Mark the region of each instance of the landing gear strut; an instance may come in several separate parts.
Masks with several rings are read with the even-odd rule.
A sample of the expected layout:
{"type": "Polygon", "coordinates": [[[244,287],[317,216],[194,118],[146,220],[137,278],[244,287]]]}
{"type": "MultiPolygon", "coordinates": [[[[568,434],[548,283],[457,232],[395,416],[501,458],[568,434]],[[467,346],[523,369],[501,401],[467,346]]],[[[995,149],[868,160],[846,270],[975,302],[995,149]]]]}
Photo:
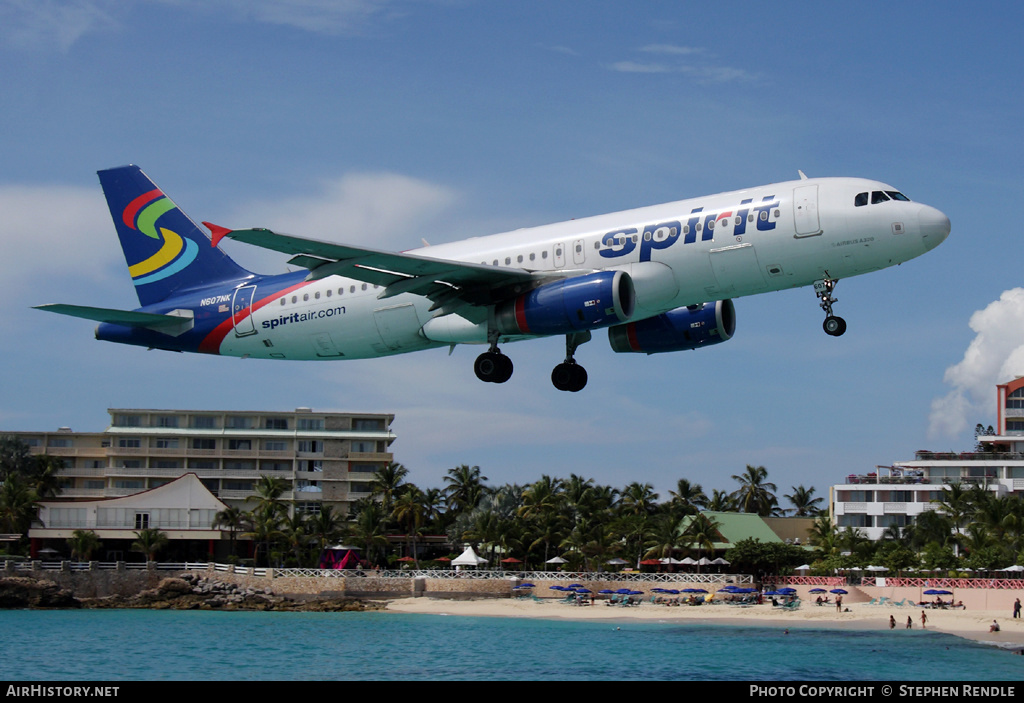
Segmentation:
{"type": "Polygon", "coordinates": [[[566,335],[566,360],[554,368],[551,375],[552,384],[560,391],[578,392],[584,388],[588,379],[586,370],[574,360],[574,355],[578,346],[590,340],[592,335],[589,331],[566,335]]]}
{"type": "Polygon", "coordinates": [[[478,356],[474,364],[474,370],[478,378],[484,382],[503,383],[509,380],[513,372],[513,363],[508,357],[501,353],[497,345],[498,336],[496,333],[491,340],[490,350],[478,356]]]}
{"type": "Polygon", "coordinates": [[[844,319],[833,315],[832,305],[838,301],[832,296],[832,292],[838,281],[829,278],[814,282],[815,295],[821,300],[820,307],[826,312],[826,317],[823,323],[823,330],[831,336],[841,336],[846,330],[847,326],[844,319]]]}

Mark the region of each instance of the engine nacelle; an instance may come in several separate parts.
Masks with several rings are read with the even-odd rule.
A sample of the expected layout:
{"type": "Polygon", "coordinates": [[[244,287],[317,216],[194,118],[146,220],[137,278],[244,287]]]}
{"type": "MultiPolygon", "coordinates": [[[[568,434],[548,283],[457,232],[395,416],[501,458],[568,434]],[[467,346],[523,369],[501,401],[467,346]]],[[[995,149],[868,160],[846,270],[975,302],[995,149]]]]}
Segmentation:
{"type": "Polygon", "coordinates": [[[501,334],[518,335],[542,335],[565,334],[615,325],[629,319],[635,308],[635,296],[631,278],[624,271],[602,271],[596,273],[569,278],[541,286],[511,300],[499,304],[495,311],[497,328],[501,334]]]}
{"type": "Polygon", "coordinates": [[[633,352],[650,354],[664,352],[690,350],[723,342],[731,338],[735,330],[735,311],[731,299],[690,307],[682,307],[674,309],[655,317],[608,328],[609,340],[613,351],[620,353],[633,352]]]}

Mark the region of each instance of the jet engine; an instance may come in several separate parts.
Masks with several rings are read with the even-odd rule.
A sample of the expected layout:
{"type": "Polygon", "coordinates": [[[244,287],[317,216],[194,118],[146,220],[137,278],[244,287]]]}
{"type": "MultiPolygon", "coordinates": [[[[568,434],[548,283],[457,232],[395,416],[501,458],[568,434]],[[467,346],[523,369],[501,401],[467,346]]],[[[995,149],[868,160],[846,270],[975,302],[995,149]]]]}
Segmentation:
{"type": "Polygon", "coordinates": [[[541,286],[497,306],[495,312],[498,331],[504,335],[544,335],[567,334],[614,325],[629,319],[635,308],[635,293],[630,275],[622,271],[602,271],[595,273],[568,278],[541,286]]]}
{"type": "Polygon", "coordinates": [[[608,328],[609,339],[612,350],[618,353],[633,352],[650,354],[664,352],[690,350],[723,342],[731,338],[735,330],[735,311],[731,299],[674,309],[655,317],[608,328]]]}

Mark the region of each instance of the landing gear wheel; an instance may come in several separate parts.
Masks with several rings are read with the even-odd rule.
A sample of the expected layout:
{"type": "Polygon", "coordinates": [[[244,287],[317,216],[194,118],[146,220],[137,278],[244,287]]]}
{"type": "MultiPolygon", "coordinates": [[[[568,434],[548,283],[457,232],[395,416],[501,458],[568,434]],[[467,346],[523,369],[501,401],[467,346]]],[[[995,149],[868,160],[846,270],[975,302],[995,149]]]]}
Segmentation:
{"type": "Polygon", "coordinates": [[[552,384],[560,391],[578,392],[586,386],[588,378],[586,370],[581,366],[574,362],[565,362],[556,366],[553,370],[551,376],[552,384]]]}
{"type": "Polygon", "coordinates": [[[838,337],[845,333],[847,326],[845,321],[843,318],[835,316],[828,316],[823,323],[823,329],[829,335],[838,337]]]}
{"type": "Polygon", "coordinates": [[[495,383],[503,383],[510,379],[513,372],[513,363],[508,357],[498,352],[489,351],[478,356],[474,365],[474,372],[481,381],[495,383]]]}

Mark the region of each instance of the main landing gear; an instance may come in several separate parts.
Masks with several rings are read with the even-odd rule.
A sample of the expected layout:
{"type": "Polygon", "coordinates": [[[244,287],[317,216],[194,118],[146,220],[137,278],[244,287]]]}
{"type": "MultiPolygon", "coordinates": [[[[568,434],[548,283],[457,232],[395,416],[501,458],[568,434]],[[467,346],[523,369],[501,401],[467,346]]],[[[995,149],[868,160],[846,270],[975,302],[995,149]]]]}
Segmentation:
{"type": "Polygon", "coordinates": [[[512,375],[514,366],[510,358],[501,353],[495,345],[491,350],[478,356],[474,365],[474,370],[478,378],[484,382],[505,383],[512,375]]]}
{"type": "Polygon", "coordinates": [[[820,307],[826,312],[826,317],[823,323],[823,329],[828,335],[838,337],[845,333],[847,326],[844,319],[833,315],[832,305],[838,301],[832,296],[832,292],[839,280],[830,279],[829,277],[814,283],[815,295],[821,300],[820,307]]]}
{"type": "MultiPolygon", "coordinates": [[[[554,368],[551,375],[552,382],[556,389],[563,391],[578,392],[586,386],[588,378],[586,370],[574,360],[574,355],[578,346],[590,340],[592,334],[588,331],[566,335],[566,360],[554,368]]],[[[490,349],[478,356],[474,364],[474,371],[477,377],[484,382],[503,383],[509,380],[513,372],[513,362],[498,349],[496,335],[491,341],[490,349]]]]}
{"type": "Polygon", "coordinates": [[[575,361],[574,356],[577,347],[591,339],[591,334],[589,331],[566,335],[566,358],[564,362],[557,365],[553,370],[551,376],[552,384],[560,391],[578,392],[586,386],[588,379],[587,371],[575,361]]]}

